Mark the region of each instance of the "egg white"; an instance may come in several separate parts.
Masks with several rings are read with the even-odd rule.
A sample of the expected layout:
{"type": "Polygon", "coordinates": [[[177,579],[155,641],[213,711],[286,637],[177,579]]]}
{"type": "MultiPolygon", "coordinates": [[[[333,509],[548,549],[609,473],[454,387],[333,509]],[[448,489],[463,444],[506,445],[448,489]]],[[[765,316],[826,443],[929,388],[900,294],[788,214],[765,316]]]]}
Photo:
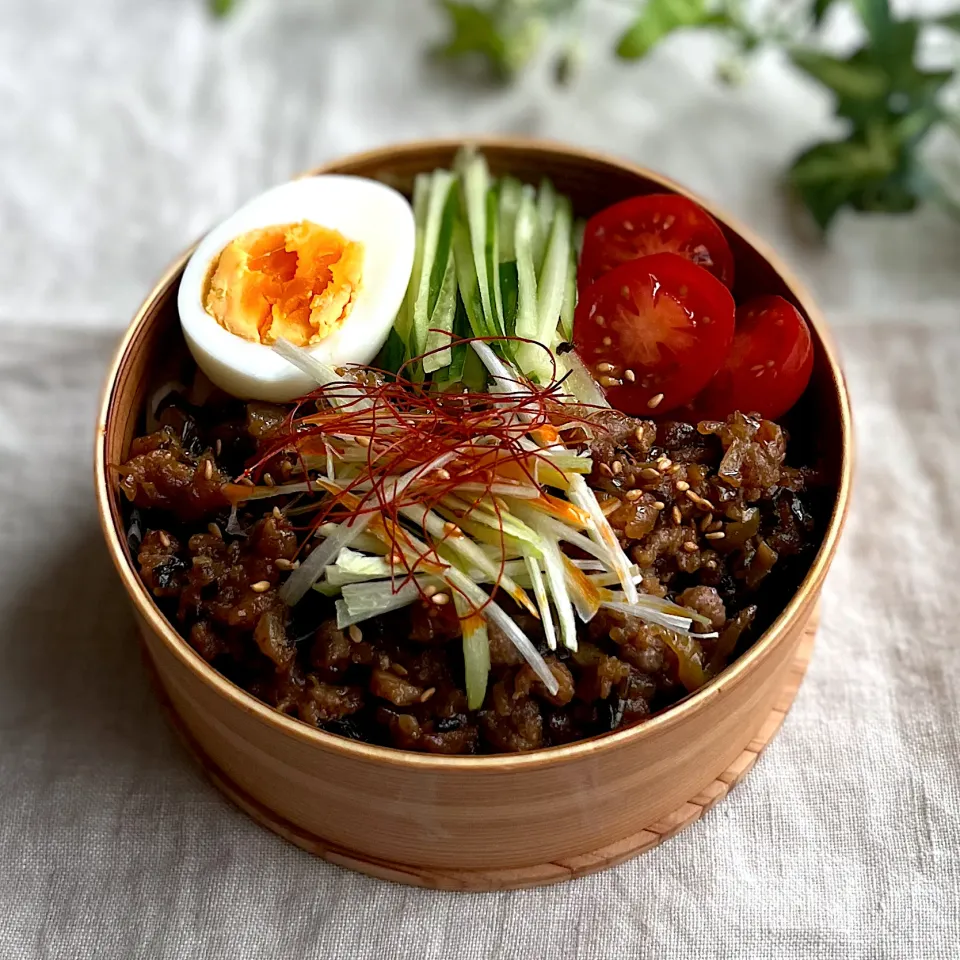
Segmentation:
{"type": "Polygon", "coordinates": [[[364,246],[361,285],[349,314],[340,327],[320,342],[307,348],[312,356],[332,366],[370,363],[383,346],[404,297],[413,265],[415,242],[415,224],[411,205],[399,192],[375,180],[343,175],[321,175],[288,182],[254,198],[210,232],[199,243],[186,265],[178,291],[178,309],[185,341],[199,367],[215,385],[238,398],[280,402],[292,400],[316,388],[316,383],[266,345],[245,340],[223,328],[203,307],[204,286],[215,258],[234,238],[255,229],[307,220],[340,232],[346,238],[364,246]]]}

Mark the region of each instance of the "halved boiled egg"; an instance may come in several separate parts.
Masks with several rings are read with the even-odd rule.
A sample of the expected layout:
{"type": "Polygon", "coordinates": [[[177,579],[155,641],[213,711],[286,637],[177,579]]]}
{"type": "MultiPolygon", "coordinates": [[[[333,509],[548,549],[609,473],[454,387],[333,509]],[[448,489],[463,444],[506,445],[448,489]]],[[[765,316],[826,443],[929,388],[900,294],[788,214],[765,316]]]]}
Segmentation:
{"type": "Polygon", "coordinates": [[[178,291],[178,308],[185,340],[199,367],[216,386],[239,398],[284,402],[314,390],[317,384],[271,349],[278,337],[293,342],[330,366],[370,363],[384,344],[406,291],[414,260],[415,226],[411,205],[399,192],[375,180],[341,175],[319,175],[285,183],[254,198],[203,238],[187,263],[178,291]]]}

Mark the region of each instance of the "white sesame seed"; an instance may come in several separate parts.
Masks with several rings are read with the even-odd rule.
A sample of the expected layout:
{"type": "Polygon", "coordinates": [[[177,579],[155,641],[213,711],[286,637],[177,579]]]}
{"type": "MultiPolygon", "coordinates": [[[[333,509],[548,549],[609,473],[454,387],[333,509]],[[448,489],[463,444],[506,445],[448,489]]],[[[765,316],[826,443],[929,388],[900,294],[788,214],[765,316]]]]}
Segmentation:
{"type": "Polygon", "coordinates": [[[612,345],[612,339],[609,337],[603,337],[602,342],[603,346],[607,346],[608,347],[612,345]]]}
{"type": "Polygon", "coordinates": [[[431,598],[431,602],[439,606],[447,605],[450,601],[450,597],[447,593],[437,592],[431,598]]]}
{"type": "Polygon", "coordinates": [[[722,531],[716,531],[716,532],[705,533],[705,539],[712,540],[720,540],[725,538],[725,533],[722,531]]]}
{"type": "Polygon", "coordinates": [[[711,502],[705,498],[701,497],[692,490],[686,491],[686,496],[699,506],[709,511],[713,511],[715,508],[711,502]]]}
{"type": "Polygon", "coordinates": [[[363,638],[361,629],[356,624],[352,624],[348,629],[348,634],[351,641],[355,643],[361,643],[363,638]]]}
{"type": "Polygon", "coordinates": [[[663,401],[664,397],[664,393],[658,393],[647,402],[647,407],[650,409],[655,409],[663,401]]]}
{"type": "Polygon", "coordinates": [[[168,534],[164,531],[160,531],[158,536],[161,543],[164,548],[170,548],[172,543],[171,539],[168,534]]]}
{"type": "Polygon", "coordinates": [[[203,474],[204,472],[204,478],[209,481],[212,477],[213,471],[213,465],[211,460],[208,459],[204,461],[203,474]]]}
{"type": "Polygon", "coordinates": [[[634,371],[631,369],[626,369],[624,372],[624,379],[631,383],[635,382],[636,377],[634,371]]]}
{"type": "Polygon", "coordinates": [[[266,580],[262,580],[251,584],[251,590],[256,593],[263,593],[270,589],[271,585],[269,581],[266,580]]]}
{"type": "Polygon", "coordinates": [[[681,492],[685,492],[690,490],[690,485],[685,481],[681,480],[676,483],[677,490],[681,492]]]}

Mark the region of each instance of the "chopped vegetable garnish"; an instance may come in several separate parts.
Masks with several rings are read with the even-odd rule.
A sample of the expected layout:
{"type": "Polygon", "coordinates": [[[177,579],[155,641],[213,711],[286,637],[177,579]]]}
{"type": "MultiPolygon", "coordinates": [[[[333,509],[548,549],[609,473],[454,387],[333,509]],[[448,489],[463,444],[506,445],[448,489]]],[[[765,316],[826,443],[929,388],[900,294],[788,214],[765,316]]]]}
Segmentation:
{"type": "MultiPolygon", "coordinates": [[[[478,695],[483,659],[479,649],[488,617],[514,643],[550,691],[558,682],[523,632],[495,602],[498,590],[542,621],[549,649],[556,649],[557,633],[566,648],[577,650],[575,613],[586,622],[613,596],[564,555],[559,542],[566,541],[596,557],[592,569],[621,588],[627,605],[638,605],[634,571],[582,474],[590,469],[590,459],[560,443],[561,429],[590,429],[591,421],[581,408],[561,401],[561,386],[554,380],[543,388],[528,380],[482,341],[469,342],[492,376],[494,393],[438,395],[412,381],[371,382],[369,376],[346,379],[287,345],[280,348],[318,380],[320,387],[300,404],[301,413],[284,423],[267,446],[263,462],[284,452],[295,454],[305,478],[281,485],[230,485],[228,493],[235,503],[296,492],[314,505],[313,527],[322,540],[305,553],[282,587],[281,599],[294,606],[313,585],[329,596],[339,593],[338,622],[342,628],[416,601],[433,582],[450,589],[462,618],[472,624],[463,641],[472,694],[478,695]],[[359,552],[360,537],[383,543],[386,551],[359,552]],[[522,567],[511,566],[510,555],[522,556],[522,567]],[[476,581],[493,584],[489,595],[476,581]]],[[[686,629],[692,621],[653,605],[636,607],[649,621],[686,629]]],[[[543,270],[550,270],[551,252],[548,246],[543,270]]]]}

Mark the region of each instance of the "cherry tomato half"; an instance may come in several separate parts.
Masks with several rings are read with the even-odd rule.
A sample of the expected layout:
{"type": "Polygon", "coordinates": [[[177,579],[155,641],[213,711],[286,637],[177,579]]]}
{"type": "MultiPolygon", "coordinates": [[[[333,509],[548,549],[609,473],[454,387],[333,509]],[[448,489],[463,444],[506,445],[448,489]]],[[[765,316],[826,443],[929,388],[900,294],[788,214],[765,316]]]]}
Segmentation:
{"type": "Polygon", "coordinates": [[[769,420],[780,417],[794,405],[805,390],[812,372],[814,355],[810,331],[804,319],[794,306],[781,297],[770,295],[756,298],[740,306],[736,312],[736,328],[732,346],[720,371],[694,403],[693,408],[698,418],[722,419],[735,410],[758,413],[769,420]]]}
{"type": "Polygon", "coordinates": [[[665,252],[676,253],[705,268],[730,288],[733,284],[734,262],[730,248],[720,228],[711,216],[696,203],[682,196],[667,194],[654,194],[632,198],[612,205],[594,216],[586,223],[579,275],[581,289],[621,263],[644,256],[665,252]]]}
{"type": "Polygon", "coordinates": [[[575,313],[574,342],[579,356],[598,381],[612,406],[633,415],[658,415],[690,401],[706,386],[725,360],[733,337],[735,306],[729,290],[709,272],[676,253],[664,253],[626,262],[608,273],[582,291],[575,313]]]}

